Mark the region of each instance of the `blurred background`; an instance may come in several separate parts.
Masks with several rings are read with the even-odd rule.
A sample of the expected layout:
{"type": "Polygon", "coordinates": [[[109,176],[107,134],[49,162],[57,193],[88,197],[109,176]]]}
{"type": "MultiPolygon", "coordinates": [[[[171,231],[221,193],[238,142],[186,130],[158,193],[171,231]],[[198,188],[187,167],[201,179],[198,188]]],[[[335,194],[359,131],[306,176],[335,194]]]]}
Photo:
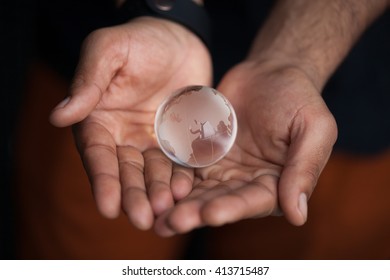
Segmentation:
{"type": "MultiPolygon", "coordinates": [[[[160,238],[151,231],[144,232],[134,229],[123,215],[117,220],[105,220],[97,212],[85,173],[73,142],[71,128],[60,129],[52,127],[47,120],[52,108],[67,95],[70,82],[77,63],[81,42],[92,31],[101,27],[117,24],[114,4],[109,0],[60,1],[34,0],[0,1],[1,112],[3,121],[1,144],[0,223],[0,255],[2,259],[253,259],[390,259],[390,58],[390,15],[388,11],[368,29],[326,86],[324,97],[338,123],[339,137],[332,155],[309,203],[309,220],[303,227],[293,227],[282,218],[272,217],[245,221],[217,228],[206,228],[172,238],[160,238]]],[[[240,1],[228,0],[222,5],[216,1],[205,2],[213,21],[214,33],[212,52],[215,67],[215,84],[226,70],[243,59],[255,33],[273,5],[273,1],[240,1]]]]}

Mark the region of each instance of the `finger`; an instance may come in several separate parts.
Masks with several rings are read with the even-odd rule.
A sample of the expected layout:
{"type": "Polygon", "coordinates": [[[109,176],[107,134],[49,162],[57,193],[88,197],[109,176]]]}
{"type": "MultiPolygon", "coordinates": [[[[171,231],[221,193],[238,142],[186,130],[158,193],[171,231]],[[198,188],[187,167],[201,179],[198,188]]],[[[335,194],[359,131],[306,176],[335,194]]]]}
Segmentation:
{"type": "Polygon", "coordinates": [[[267,174],[258,177],[250,183],[243,182],[235,186],[231,184],[231,180],[229,187],[232,190],[225,194],[214,198],[210,200],[204,205],[201,213],[203,221],[208,225],[217,226],[235,222],[243,219],[263,217],[276,213],[278,209],[277,187],[278,177],[267,174]]]}
{"type": "Polygon", "coordinates": [[[87,80],[83,80],[86,78],[78,77],[74,77],[79,80],[78,85],[74,85],[70,95],[58,104],[51,112],[49,121],[55,126],[59,127],[63,127],[71,125],[81,121],[87,117],[98,104],[105,89],[107,85],[99,85],[93,82],[87,80]]]}
{"type": "Polygon", "coordinates": [[[163,237],[168,237],[172,236],[176,234],[182,234],[190,231],[196,228],[203,226],[203,222],[199,214],[199,210],[201,207],[201,201],[196,200],[192,200],[185,203],[176,205],[175,207],[165,212],[157,218],[155,224],[154,229],[157,234],[163,237]]]}
{"type": "Polygon", "coordinates": [[[325,116],[311,116],[317,121],[306,123],[302,120],[298,119],[292,132],[292,138],[286,163],[282,172],[279,184],[279,202],[283,212],[287,219],[294,225],[301,225],[305,223],[307,219],[308,211],[307,202],[311,195],[314,189],[318,179],[330,155],[337,136],[337,130],[335,122],[331,115],[325,116]]]}
{"type": "Polygon", "coordinates": [[[150,200],[151,206],[155,215],[159,215],[166,210],[174,205],[174,202],[170,186],[170,184],[172,173],[172,162],[158,149],[151,149],[144,152],[145,168],[145,181],[149,198],[150,200]]]}
{"type": "Polygon", "coordinates": [[[115,144],[110,134],[105,128],[98,124],[94,123],[83,123],[75,127],[76,142],[86,171],[89,178],[96,203],[99,210],[105,217],[111,218],[118,217],[120,210],[121,188],[119,178],[119,170],[115,144]]]}
{"type": "Polygon", "coordinates": [[[141,153],[135,147],[118,147],[118,152],[119,166],[122,189],[122,207],[133,225],[142,230],[147,230],[152,226],[154,218],[153,213],[146,191],[144,179],[144,159],[141,153]]]}
{"type": "Polygon", "coordinates": [[[174,163],[173,167],[173,171],[171,181],[171,186],[172,194],[175,200],[180,200],[187,196],[191,191],[194,180],[194,169],[187,168],[174,163]]]}
{"type": "Polygon", "coordinates": [[[70,90],[70,95],[57,105],[50,114],[50,122],[54,125],[60,127],[68,126],[81,121],[89,115],[92,110],[96,107],[110,83],[113,76],[123,64],[123,57],[117,54],[113,57],[113,52],[107,41],[105,32],[108,32],[104,29],[93,33],[88,37],[83,45],[81,56],[70,90]]]}
{"type": "Polygon", "coordinates": [[[215,182],[206,181],[207,185],[204,182],[191,193],[186,200],[178,204],[174,208],[157,219],[155,226],[155,231],[162,236],[170,236],[188,232],[196,228],[206,225],[217,226],[238,221],[243,219],[268,216],[278,212],[277,189],[278,178],[273,175],[266,174],[258,177],[253,181],[249,183],[244,181],[234,180],[227,181],[216,185],[215,182]]]}
{"type": "Polygon", "coordinates": [[[189,196],[175,205],[175,206],[158,217],[155,223],[155,232],[161,236],[168,237],[180,233],[185,233],[195,228],[204,226],[200,213],[202,207],[206,201],[216,196],[226,193],[228,190],[222,187],[218,188],[214,188],[218,183],[219,181],[209,180],[202,182],[191,192],[189,196]]]}

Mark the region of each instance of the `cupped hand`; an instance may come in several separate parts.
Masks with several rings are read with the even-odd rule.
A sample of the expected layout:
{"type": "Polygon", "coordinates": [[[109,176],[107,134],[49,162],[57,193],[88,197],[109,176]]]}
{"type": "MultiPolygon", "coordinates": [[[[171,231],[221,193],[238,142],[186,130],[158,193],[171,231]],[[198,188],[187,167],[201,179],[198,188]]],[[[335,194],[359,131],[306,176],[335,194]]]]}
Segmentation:
{"type": "Polygon", "coordinates": [[[303,225],[307,218],[307,201],[313,192],[318,178],[328,159],[337,136],[337,129],[335,121],[324,102],[318,89],[305,72],[292,66],[282,67],[266,63],[258,63],[246,61],[240,64],[227,73],[218,88],[231,102],[235,108],[238,120],[238,135],[234,146],[227,156],[216,164],[196,171],[193,189],[190,194],[157,218],[155,229],[158,234],[166,236],[187,232],[195,228],[208,225],[217,226],[238,221],[244,219],[283,214],[293,225],[303,225]]]}
{"type": "Polygon", "coordinates": [[[178,88],[192,84],[208,85],[211,81],[211,61],[207,50],[201,41],[192,33],[181,25],[166,20],[146,17],[142,17],[122,25],[97,30],[88,36],[83,45],[80,61],[71,88],[70,95],[53,110],[50,119],[53,124],[60,127],[76,124],[74,128],[75,139],[85,168],[90,180],[98,208],[105,217],[116,217],[122,208],[127,214],[131,222],[140,229],[147,229],[151,227],[156,216],[173,206],[175,199],[180,199],[188,193],[193,184],[193,171],[174,165],[158,151],[153,129],[155,111],[162,100],[178,88]]]}

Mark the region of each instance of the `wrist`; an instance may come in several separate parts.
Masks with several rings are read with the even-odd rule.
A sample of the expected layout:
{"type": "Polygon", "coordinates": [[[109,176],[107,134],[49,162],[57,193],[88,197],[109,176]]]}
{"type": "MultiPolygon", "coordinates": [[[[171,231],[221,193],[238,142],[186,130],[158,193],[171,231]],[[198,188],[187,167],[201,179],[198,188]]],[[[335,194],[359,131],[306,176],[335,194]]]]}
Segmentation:
{"type": "Polygon", "coordinates": [[[355,43],[367,26],[385,10],[385,0],[372,1],[368,0],[354,1],[333,0],[323,1],[298,0],[296,1],[278,1],[266,22],[257,36],[250,53],[248,59],[258,61],[271,60],[283,65],[290,65],[302,69],[313,81],[318,88],[322,88],[355,43]]]}
{"type": "Polygon", "coordinates": [[[123,3],[118,10],[120,21],[124,22],[142,16],[148,16],[166,19],[180,24],[198,36],[208,48],[209,47],[211,38],[210,25],[210,20],[206,11],[203,7],[203,0],[160,1],[156,0],[128,0],[123,3]]]}
{"type": "MultiPolygon", "coordinates": [[[[120,26],[128,35],[126,36],[134,42],[130,45],[135,45],[135,42],[139,42],[144,53],[144,56],[153,56],[158,57],[162,61],[169,61],[174,64],[178,65],[183,63],[188,60],[192,61],[188,64],[188,69],[193,69],[195,74],[191,76],[194,80],[199,69],[203,69],[204,73],[211,74],[212,70],[211,59],[210,54],[204,43],[192,32],[180,24],[169,20],[154,17],[142,16],[120,26]]],[[[209,84],[209,81],[204,84],[209,84]]]]}
{"type": "Polygon", "coordinates": [[[312,61],[308,61],[304,58],[299,57],[296,55],[291,55],[286,53],[273,51],[271,52],[263,52],[254,54],[250,54],[247,58],[244,63],[249,67],[253,69],[259,69],[254,71],[256,73],[269,73],[300,72],[306,76],[311,82],[318,92],[321,93],[324,86],[327,80],[327,77],[322,75],[320,70],[317,67],[312,61]]]}
{"type": "Polygon", "coordinates": [[[171,50],[173,55],[174,53],[183,52],[190,49],[195,49],[204,52],[209,56],[209,51],[205,45],[198,36],[179,23],[167,19],[150,16],[142,16],[134,19],[125,24],[131,27],[131,32],[140,36],[140,38],[144,36],[147,30],[147,35],[159,40],[163,42],[165,51],[171,50]]]}

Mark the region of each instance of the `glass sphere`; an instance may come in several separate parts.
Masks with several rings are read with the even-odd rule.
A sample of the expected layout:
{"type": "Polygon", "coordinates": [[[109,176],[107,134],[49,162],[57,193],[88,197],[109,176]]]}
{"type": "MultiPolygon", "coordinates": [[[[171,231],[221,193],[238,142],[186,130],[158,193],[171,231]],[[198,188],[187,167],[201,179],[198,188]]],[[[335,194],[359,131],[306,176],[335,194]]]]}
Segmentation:
{"type": "Polygon", "coordinates": [[[237,132],[237,122],[235,113],[233,107],[225,97],[215,89],[204,86],[189,86],[178,90],[161,104],[157,111],[155,119],[155,131],[159,145],[164,153],[172,160],[177,163],[187,167],[204,167],[212,164],[223,158],[233,146],[237,132]]]}

